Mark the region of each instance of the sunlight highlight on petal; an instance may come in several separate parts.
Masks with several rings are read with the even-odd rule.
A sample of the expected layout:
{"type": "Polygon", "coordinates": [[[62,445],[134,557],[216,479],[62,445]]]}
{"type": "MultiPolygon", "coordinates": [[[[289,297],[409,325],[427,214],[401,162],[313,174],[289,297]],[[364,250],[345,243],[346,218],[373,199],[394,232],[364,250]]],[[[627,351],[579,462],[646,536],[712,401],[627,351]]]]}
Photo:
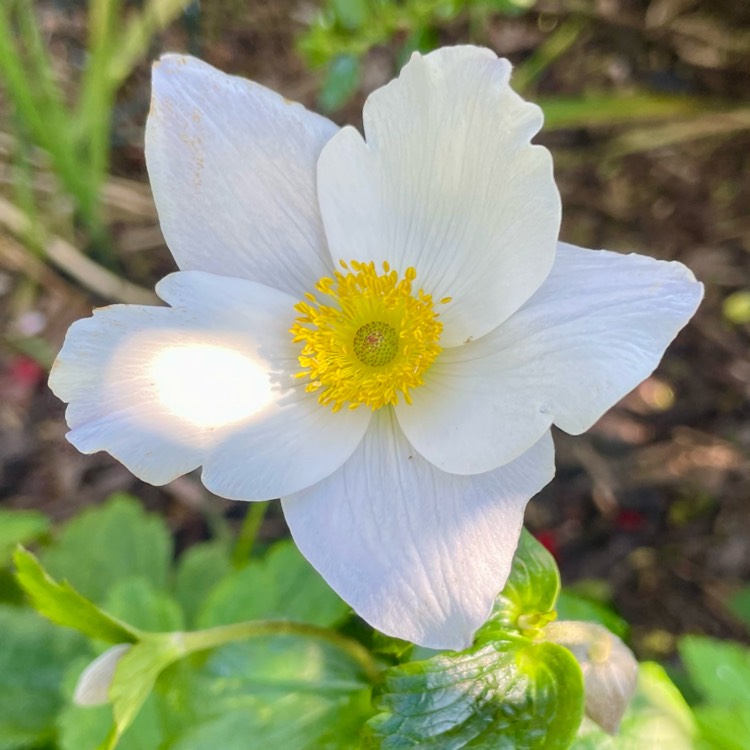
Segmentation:
{"type": "Polygon", "coordinates": [[[266,368],[260,363],[234,350],[220,346],[204,344],[190,344],[166,349],[158,354],[151,363],[150,372],[160,400],[169,411],[194,425],[207,428],[220,427],[241,421],[261,411],[273,401],[272,387],[266,368]]]}

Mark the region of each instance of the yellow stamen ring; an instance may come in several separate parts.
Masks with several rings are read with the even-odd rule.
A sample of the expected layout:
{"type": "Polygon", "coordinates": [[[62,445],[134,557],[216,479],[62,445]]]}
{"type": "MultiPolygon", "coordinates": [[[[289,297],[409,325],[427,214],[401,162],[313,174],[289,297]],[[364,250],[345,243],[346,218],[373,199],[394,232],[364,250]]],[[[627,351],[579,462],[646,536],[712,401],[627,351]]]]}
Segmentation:
{"type": "Polygon", "coordinates": [[[310,378],[305,390],[319,393],[318,401],[338,412],[345,404],[354,409],[363,404],[373,409],[397,403],[400,395],[411,404],[409,390],[423,384],[423,376],[441,351],[438,342],[442,329],[430,295],[421,290],[413,294],[412,286],[417,274],[414,268],[408,268],[402,278],[386,263],[382,264],[383,273],[377,273],[374,262],[341,261],[343,272],[334,272],[334,278],[321,278],[316,285],[317,292],[328,297],[331,304],[321,304],[312,293],[295,306],[299,316],[290,330],[294,341],[303,345],[298,359],[302,369],[296,376],[310,378]]]}

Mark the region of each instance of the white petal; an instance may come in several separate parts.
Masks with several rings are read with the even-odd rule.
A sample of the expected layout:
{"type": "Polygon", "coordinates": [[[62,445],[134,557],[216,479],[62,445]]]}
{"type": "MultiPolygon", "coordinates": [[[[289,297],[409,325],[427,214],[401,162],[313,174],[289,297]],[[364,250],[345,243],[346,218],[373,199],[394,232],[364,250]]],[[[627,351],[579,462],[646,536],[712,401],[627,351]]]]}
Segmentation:
{"type": "Polygon", "coordinates": [[[131,643],[115,645],[104,652],[88,665],[78,680],[73,697],[74,703],[80,706],[96,706],[105,704],[109,702],[109,689],[113,679],[115,671],[122,657],[133,647],[131,643]]]}
{"type": "Polygon", "coordinates": [[[213,492],[225,498],[241,500],[275,498],[309,487],[330,475],[350,457],[366,432],[372,412],[368,409],[344,409],[334,414],[329,406],[321,406],[314,395],[300,389],[279,403],[267,418],[238,427],[217,444],[205,461],[202,482],[213,492]]]}
{"type": "Polygon", "coordinates": [[[532,449],[516,461],[496,471],[471,477],[445,474],[424,460],[405,440],[390,409],[382,409],[375,414],[364,440],[348,462],[336,473],[312,488],[282,499],[286,520],[301,551],[332,587],[362,617],[381,632],[435,649],[461,649],[469,645],[476,629],[487,619],[495,597],[506,581],[520,533],[525,505],[554,475],[553,444],[548,433],[532,449]]]}
{"type": "Polygon", "coordinates": [[[164,236],[180,268],[250,279],[301,296],[323,275],[330,275],[330,258],[326,249],[316,196],[316,163],[322,147],[338,128],[332,123],[254,82],[225,74],[194,58],[169,54],[154,65],[152,103],[146,130],[146,157],[151,184],[164,236]]]}
{"type": "Polygon", "coordinates": [[[486,471],[512,460],[534,443],[553,423],[575,435],[588,429],[598,418],[654,370],[670,342],[693,315],[702,297],[703,288],[684,265],[641,256],[586,250],[561,243],[552,272],[537,293],[502,326],[476,342],[443,351],[427,375],[425,385],[412,391],[413,405],[397,407],[399,421],[408,438],[424,456],[443,470],[462,474],[486,471]]]}
{"type": "Polygon", "coordinates": [[[318,181],[320,205],[333,259],[387,262],[402,273],[411,265],[417,270],[417,284],[437,300],[450,296],[453,302],[441,306],[444,344],[452,346],[487,333],[520,307],[540,285],[552,266],[560,218],[560,200],[553,178],[551,157],[545,149],[528,143],[543,123],[540,109],[524,101],[509,88],[510,65],[489,50],[473,47],[444,48],[423,57],[415,53],[399,77],[370,96],[364,108],[365,142],[355,129],[345,128],[333,137],[320,156],[318,181]]]}
{"type": "Polygon", "coordinates": [[[557,621],[549,624],[544,630],[545,638],[568,648],[580,664],[584,678],[586,715],[611,734],[616,733],[628,705],[635,692],[638,679],[638,663],[630,649],[616,636],[601,625],[589,622],[557,621]]]}
{"type": "Polygon", "coordinates": [[[335,415],[295,382],[290,373],[296,369],[296,350],[288,330],[294,317],[294,297],[257,283],[198,272],[180,272],[167,277],[156,289],[173,308],[118,305],[97,310],[93,317],[73,324],[50,377],[50,387],[69,405],[66,415],[71,431],[67,438],[85,454],[105,449],[143,480],[160,485],[203,464],[208,488],[233,499],[268,499],[309,486],[336,470],[351,455],[368,426],[369,412],[344,410],[335,415]],[[227,459],[237,463],[227,468],[227,459]]]}

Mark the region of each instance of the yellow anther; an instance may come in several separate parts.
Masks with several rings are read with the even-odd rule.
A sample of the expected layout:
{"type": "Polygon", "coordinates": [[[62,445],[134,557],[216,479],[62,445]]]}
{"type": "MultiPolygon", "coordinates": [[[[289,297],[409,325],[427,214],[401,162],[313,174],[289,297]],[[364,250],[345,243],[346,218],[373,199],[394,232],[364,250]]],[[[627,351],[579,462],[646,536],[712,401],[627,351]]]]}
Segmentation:
{"type": "Polygon", "coordinates": [[[442,329],[430,295],[421,290],[413,294],[412,283],[416,278],[416,269],[409,267],[401,279],[386,261],[382,265],[382,273],[378,273],[373,262],[339,261],[344,273],[335,271],[333,279],[322,277],[315,286],[318,292],[329,297],[329,304],[322,304],[308,294],[294,307],[300,315],[290,330],[294,343],[302,343],[299,360],[302,371],[296,375],[310,378],[306,391],[319,392],[318,401],[338,411],[345,405],[352,409],[364,404],[373,409],[398,402],[400,395],[411,404],[410,390],[422,384],[424,374],[441,351],[438,342],[442,329]]]}

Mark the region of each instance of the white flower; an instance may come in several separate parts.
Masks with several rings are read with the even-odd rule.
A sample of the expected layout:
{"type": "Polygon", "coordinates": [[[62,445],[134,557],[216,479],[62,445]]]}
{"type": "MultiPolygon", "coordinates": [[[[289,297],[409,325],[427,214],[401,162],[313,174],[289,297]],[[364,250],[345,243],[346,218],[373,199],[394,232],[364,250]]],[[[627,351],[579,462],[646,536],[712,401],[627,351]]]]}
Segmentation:
{"type": "Polygon", "coordinates": [[[459,46],[412,58],[398,79],[370,95],[364,109],[365,139],[352,127],[341,128],[255,83],[228,76],[193,58],[167,55],[154,68],[152,107],[146,131],[146,159],[163,232],[180,269],[159,283],[156,291],[171,307],[111,306],[72,326],[49,381],[68,406],[69,440],[85,454],[105,449],[143,480],[159,485],[202,465],[207,488],[229,499],[256,500],[281,497],[287,522],[300,549],[337,592],[366,620],[385,633],[435,648],[466,647],[506,580],[528,500],[554,476],[551,423],[578,434],[656,368],[664,349],[697,308],[703,289],[684,266],[639,256],[584,250],[557,242],[561,207],[548,151],[529,142],[542,124],[542,113],[509,88],[510,65],[486,49],[459,46]]]}

